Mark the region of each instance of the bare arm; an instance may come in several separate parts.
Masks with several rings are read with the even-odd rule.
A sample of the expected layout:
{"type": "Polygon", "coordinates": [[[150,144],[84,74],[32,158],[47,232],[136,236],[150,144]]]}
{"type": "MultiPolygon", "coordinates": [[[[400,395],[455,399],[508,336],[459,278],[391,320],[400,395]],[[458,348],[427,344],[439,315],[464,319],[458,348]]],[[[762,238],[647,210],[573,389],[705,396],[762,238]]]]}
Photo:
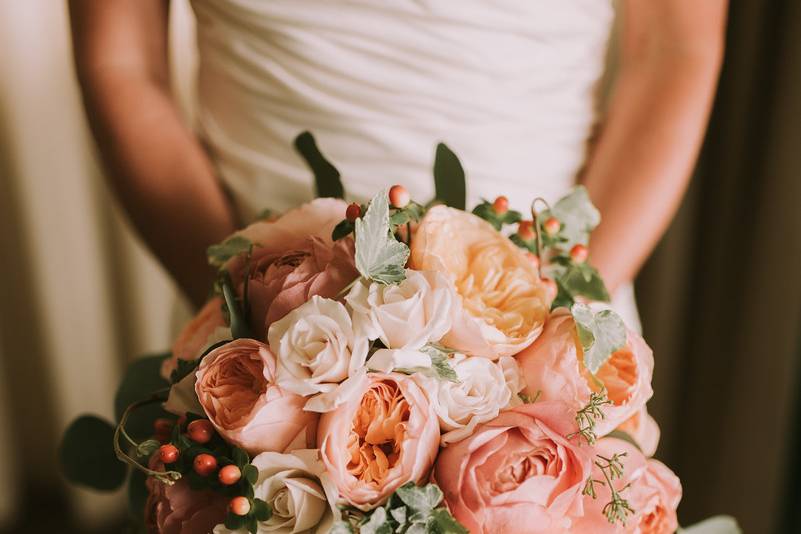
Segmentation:
{"type": "Polygon", "coordinates": [[[199,305],[206,297],[213,277],[205,258],[205,247],[221,240],[235,228],[233,215],[208,159],[193,134],[182,122],[169,90],[167,55],[168,0],[70,0],[70,8],[76,67],[92,129],[117,196],[144,240],[193,302],[199,305]]]}
{"type": "Polygon", "coordinates": [[[602,223],[593,235],[591,250],[592,257],[611,289],[633,278],[674,216],[689,181],[707,122],[722,57],[727,0],[626,0],[621,48],[621,69],[610,104],[608,116],[582,181],[602,215],[602,223]]]}

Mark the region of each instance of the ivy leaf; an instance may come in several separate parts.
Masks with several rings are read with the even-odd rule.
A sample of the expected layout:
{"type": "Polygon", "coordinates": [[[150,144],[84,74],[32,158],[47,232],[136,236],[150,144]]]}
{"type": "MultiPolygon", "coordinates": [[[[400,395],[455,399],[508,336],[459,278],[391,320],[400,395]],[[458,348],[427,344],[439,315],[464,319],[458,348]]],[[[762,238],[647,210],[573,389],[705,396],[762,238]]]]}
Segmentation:
{"type": "Polygon", "coordinates": [[[346,521],[339,520],[334,522],[329,531],[328,534],[354,534],[354,530],[350,523],[346,521]]]}
{"type": "Polygon", "coordinates": [[[457,156],[443,143],[438,143],[436,150],[434,167],[433,171],[435,183],[435,198],[448,206],[462,210],[465,210],[466,204],[466,196],[465,173],[461,164],[457,156]]]}
{"type": "Polygon", "coordinates": [[[340,179],[340,173],[323,155],[318,148],[315,140],[313,136],[310,132],[306,131],[296,137],[294,144],[296,149],[306,162],[314,174],[317,197],[325,197],[344,198],[344,189],[340,179]]]}
{"type": "Polygon", "coordinates": [[[573,188],[569,194],[559,200],[548,213],[547,209],[541,216],[541,220],[545,221],[551,215],[557,218],[562,224],[560,235],[567,240],[560,245],[568,250],[577,243],[587,245],[589,241],[589,234],[599,225],[601,218],[600,213],[591,202],[585,187],[580,185],[573,188]]]}
{"type": "Polygon", "coordinates": [[[388,520],[386,509],[381,507],[375,509],[369,517],[368,521],[360,526],[359,530],[360,534],[392,534],[394,530],[388,520]]]}
{"type": "Polygon", "coordinates": [[[594,301],[608,302],[610,297],[602,278],[596,269],[587,263],[571,264],[557,279],[562,285],[573,297],[582,296],[594,301]]]}
{"type": "Polygon", "coordinates": [[[402,526],[406,524],[407,520],[407,509],[404,505],[400,507],[393,508],[390,510],[390,514],[394,520],[402,526]]]}
{"type": "Polygon", "coordinates": [[[383,191],[372,199],[363,218],[357,219],[355,223],[356,248],[355,257],[357,269],[363,277],[384,284],[397,284],[405,279],[405,265],[410,252],[407,245],[396,240],[390,232],[389,217],[389,206],[387,192],[383,191]]]}
{"type": "Polygon", "coordinates": [[[434,510],[433,510],[429,519],[429,527],[426,531],[434,534],[470,534],[468,529],[456,521],[456,520],[446,508],[439,508],[434,510]]]}
{"type": "Polygon", "coordinates": [[[400,500],[405,504],[414,512],[427,515],[442,501],[443,493],[437,485],[433,484],[428,484],[422,487],[418,487],[412,483],[408,483],[396,489],[396,493],[400,500]]]}
{"type": "Polygon", "coordinates": [[[571,310],[576,326],[578,336],[584,352],[584,361],[586,368],[594,375],[613,353],[625,346],[627,336],[625,325],[620,317],[611,310],[603,310],[595,314],[586,304],[574,304],[571,310]]]}
{"type": "Polygon", "coordinates": [[[220,268],[229,260],[234,257],[248,252],[254,244],[250,240],[243,236],[239,235],[235,235],[230,237],[221,243],[207,247],[207,255],[209,264],[215,267],[220,268]]]}
{"type": "Polygon", "coordinates": [[[428,354],[432,362],[431,368],[439,379],[456,383],[460,383],[458,376],[449,363],[448,353],[445,351],[435,346],[430,345],[426,345],[420,351],[428,354]]]}

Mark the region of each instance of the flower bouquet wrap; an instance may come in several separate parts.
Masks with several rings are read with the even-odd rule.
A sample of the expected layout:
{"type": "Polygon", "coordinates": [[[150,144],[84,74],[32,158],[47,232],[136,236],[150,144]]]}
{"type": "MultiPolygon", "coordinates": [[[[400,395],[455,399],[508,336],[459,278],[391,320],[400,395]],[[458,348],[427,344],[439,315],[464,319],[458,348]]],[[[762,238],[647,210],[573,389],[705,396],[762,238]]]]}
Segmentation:
{"type": "MultiPolygon", "coordinates": [[[[434,167],[437,196],[426,204],[412,200],[402,184],[380,192],[364,203],[321,197],[284,214],[266,216],[209,249],[209,261],[220,272],[208,302],[179,334],[170,354],[138,360],[131,366],[118,395],[116,423],[85,415],[69,428],[60,449],[67,476],[76,483],[111,490],[128,478],[133,521],[144,531],[158,533],[498,533],[626,532],[668,534],[676,531],[681,485],[670,469],[652,458],[660,431],[645,409],[651,395],[652,353],[641,337],[604,303],[609,297],[600,276],[588,261],[589,234],[601,219],[580,185],[553,205],[533,198],[530,213],[512,211],[503,195],[464,211],[464,173],[454,154],[440,144],[434,167]]],[[[344,197],[338,173],[322,157],[308,133],[295,143],[315,174],[318,190],[344,197]]]]}

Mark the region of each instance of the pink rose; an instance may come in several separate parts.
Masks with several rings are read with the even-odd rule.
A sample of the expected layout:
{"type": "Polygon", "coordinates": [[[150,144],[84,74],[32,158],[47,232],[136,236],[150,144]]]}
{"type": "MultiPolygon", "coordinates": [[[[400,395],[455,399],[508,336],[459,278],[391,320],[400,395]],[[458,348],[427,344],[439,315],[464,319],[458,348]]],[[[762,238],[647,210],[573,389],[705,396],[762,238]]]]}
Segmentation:
{"type": "MultiPolygon", "coordinates": [[[[149,476],[145,484],[149,493],[145,508],[145,520],[148,532],[159,534],[205,534],[211,532],[215,526],[225,520],[227,511],[228,497],[208,490],[198,491],[190,489],[188,481],[184,478],[169,486],[149,476]]],[[[154,458],[150,461],[150,468],[159,471],[163,470],[163,465],[154,458]]]]}
{"type": "Polygon", "coordinates": [[[582,490],[591,469],[591,448],[569,441],[566,436],[576,431],[575,412],[562,402],[540,402],[516,407],[503,412],[495,419],[478,427],[472,435],[442,450],[435,466],[435,478],[444,493],[447,504],[454,517],[474,534],[504,532],[529,533],[561,532],[569,527],[571,518],[581,516],[583,511],[582,490]]]}
{"type": "Polygon", "coordinates": [[[472,214],[443,206],[436,206],[428,211],[413,236],[409,266],[413,269],[439,271],[446,274],[454,283],[459,297],[451,331],[442,340],[443,344],[465,354],[495,358],[515,354],[532,342],[541,332],[550,307],[550,297],[533,264],[519,247],[485,221],[472,214]]]}
{"type": "MultiPolygon", "coordinates": [[[[269,325],[310,299],[314,295],[332,298],[359,276],[354,263],[354,241],[349,237],[333,242],[331,236],[334,227],[344,218],[347,205],[344,201],[328,198],[320,198],[290,211],[273,221],[257,221],[234,235],[245,237],[255,244],[252,252],[250,278],[248,285],[248,299],[250,306],[250,320],[254,336],[264,340],[269,325]]],[[[237,256],[226,263],[225,268],[231,275],[235,285],[241,294],[244,288],[245,261],[243,256],[237,256]]]]}
{"type": "MultiPolygon", "coordinates": [[[[626,533],[649,534],[672,534],[677,530],[678,524],[676,512],[682,493],[680,481],[665,465],[656,460],[648,459],[634,446],[624,440],[608,437],[599,440],[594,448],[596,462],[606,466],[606,459],[611,459],[615,454],[622,455],[619,460],[623,467],[622,477],[613,480],[613,485],[621,497],[627,501],[633,512],[627,516],[625,524],[620,522],[610,523],[604,513],[604,508],[611,499],[611,493],[605,484],[595,483],[595,499],[588,495],[584,497],[585,515],[574,523],[573,531],[578,533],[595,534],[619,534],[626,533]]],[[[594,480],[606,481],[600,466],[595,463],[592,476],[594,480]]]]}
{"type": "Polygon", "coordinates": [[[209,345],[208,341],[219,327],[225,327],[225,321],[222,314],[222,298],[216,297],[208,301],[197,314],[183,329],[175,341],[172,348],[172,356],[162,363],[161,374],[167,380],[175,368],[179,359],[186,360],[196,360],[209,345]]]}
{"type": "Polygon", "coordinates": [[[657,449],[660,437],[660,429],[653,417],[648,414],[647,409],[644,407],[621,424],[617,429],[626,433],[636,442],[644,454],[648,457],[653,456],[657,449]]]}
{"type": "Polygon", "coordinates": [[[313,445],[318,414],[302,410],[306,400],[300,396],[285,391],[275,385],[276,361],[266,344],[252,339],[237,339],[210,352],[202,361],[196,373],[195,389],[200,404],[217,431],[228,441],[243,448],[253,455],[266,451],[284,452],[292,443],[300,442],[301,448],[313,445]]]}
{"type": "Polygon", "coordinates": [[[342,387],[348,391],[346,400],[335,410],[322,415],[318,431],[318,441],[323,461],[341,496],[358,508],[368,510],[382,504],[400,486],[410,481],[419,482],[427,477],[437,454],[439,442],[439,426],[436,414],[417,384],[408,376],[400,374],[363,373],[350,378],[342,387]]]}
{"type": "Polygon", "coordinates": [[[575,411],[587,405],[592,392],[598,392],[603,385],[612,404],[601,407],[605,417],[596,421],[595,433],[599,436],[605,435],[643,408],[652,395],[651,380],[654,365],[652,352],[641,337],[633,332],[628,331],[626,346],[612,355],[593,378],[583,364],[583,355],[572,316],[568,310],[561,308],[551,314],[541,335],[532,345],[516,355],[530,396],[545,400],[560,400],[566,402],[575,411]]]}

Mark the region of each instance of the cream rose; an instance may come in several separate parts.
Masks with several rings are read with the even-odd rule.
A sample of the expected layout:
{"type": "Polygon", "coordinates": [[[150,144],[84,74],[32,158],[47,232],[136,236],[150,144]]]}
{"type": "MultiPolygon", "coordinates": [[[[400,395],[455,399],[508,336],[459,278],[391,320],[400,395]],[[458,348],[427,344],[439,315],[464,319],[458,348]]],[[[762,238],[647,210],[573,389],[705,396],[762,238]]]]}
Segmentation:
{"type": "Polygon", "coordinates": [[[562,400],[577,410],[587,405],[592,393],[600,391],[603,386],[612,404],[602,407],[604,418],[596,420],[595,433],[599,436],[603,436],[641,410],[652,395],[651,381],[654,363],[652,352],[641,337],[632,331],[628,331],[626,345],[610,357],[593,377],[583,364],[583,354],[572,315],[566,308],[559,308],[552,313],[541,336],[529,347],[516,356],[526,383],[529,396],[537,396],[541,400],[562,400]]]}
{"type": "MultiPolygon", "coordinates": [[[[272,514],[269,520],[258,523],[258,534],[327,533],[338,511],[334,503],[337,497],[336,490],[319,457],[319,449],[300,449],[284,454],[272,452],[265,452],[255,457],[252,462],[259,472],[258,480],[254,486],[254,497],[265,501],[271,508],[272,514]]],[[[214,534],[247,534],[245,529],[232,531],[219,524],[214,530],[214,534]]]]}
{"type": "Polygon", "coordinates": [[[452,308],[455,298],[454,290],[451,283],[443,274],[432,271],[418,271],[406,269],[406,280],[396,285],[388,285],[362,280],[356,283],[345,299],[353,312],[354,327],[360,334],[372,340],[379,338],[388,349],[419,349],[427,343],[439,341],[451,328],[452,308]]]}
{"type": "Polygon", "coordinates": [[[459,382],[448,381],[417,373],[412,376],[426,394],[438,417],[442,432],[441,441],[442,446],[461,440],[472,434],[478,424],[491,420],[498,416],[501,410],[511,405],[521,404],[517,395],[519,390],[516,365],[512,357],[502,357],[497,363],[482,357],[469,357],[458,353],[449,359],[449,363],[458,377],[459,382]]]}
{"type": "Polygon", "coordinates": [[[205,413],[222,437],[252,454],[268,451],[283,452],[289,445],[299,441],[312,445],[319,415],[303,410],[304,398],[282,389],[275,384],[275,358],[266,345],[253,339],[237,339],[210,352],[202,361],[196,373],[195,393],[205,413]]]}
{"type": "Polygon", "coordinates": [[[339,384],[364,365],[368,348],[367,339],[355,334],[350,317],[344,305],[333,300],[316,296],[271,325],[268,334],[270,348],[277,358],[277,384],[288,391],[304,396],[333,392],[339,384]]]}
{"type": "Polygon", "coordinates": [[[369,510],[384,503],[397,488],[410,481],[418,483],[426,479],[437,454],[439,441],[439,427],[436,414],[418,385],[408,376],[396,373],[363,373],[349,379],[349,395],[347,401],[335,410],[321,416],[318,437],[322,459],[338,490],[339,495],[349,503],[363,510],[369,510]]]}
{"type": "Polygon", "coordinates": [[[441,342],[466,354],[496,358],[515,354],[531,343],[541,331],[550,306],[550,299],[535,267],[520,249],[487,222],[472,214],[443,206],[434,206],[424,217],[412,239],[410,265],[412,269],[440,271],[450,277],[459,296],[452,328],[441,342]]]}

